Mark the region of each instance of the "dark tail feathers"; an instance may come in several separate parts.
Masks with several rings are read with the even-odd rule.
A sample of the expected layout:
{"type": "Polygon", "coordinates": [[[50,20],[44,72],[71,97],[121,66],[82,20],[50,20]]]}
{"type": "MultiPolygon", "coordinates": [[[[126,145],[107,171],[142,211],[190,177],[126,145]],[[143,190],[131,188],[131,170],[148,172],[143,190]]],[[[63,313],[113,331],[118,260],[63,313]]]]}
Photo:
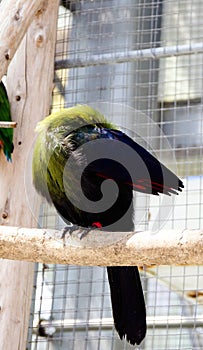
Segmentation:
{"type": "Polygon", "coordinates": [[[131,266],[129,267],[107,267],[108,277],[110,286],[111,296],[113,315],[115,327],[121,339],[126,337],[127,341],[134,345],[135,343],[139,345],[145,336],[146,332],[146,313],[145,304],[138,268],[131,266]]]}

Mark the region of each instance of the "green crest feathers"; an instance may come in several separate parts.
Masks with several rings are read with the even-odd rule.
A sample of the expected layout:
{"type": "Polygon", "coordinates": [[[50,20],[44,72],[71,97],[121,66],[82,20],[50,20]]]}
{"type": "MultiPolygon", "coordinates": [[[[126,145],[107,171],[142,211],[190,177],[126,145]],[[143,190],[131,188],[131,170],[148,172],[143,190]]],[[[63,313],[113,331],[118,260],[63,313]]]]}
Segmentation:
{"type": "Polygon", "coordinates": [[[112,127],[112,125],[105,119],[103,115],[87,105],[77,105],[71,108],[63,109],[50,115],[38,123],[36,130],[38,134],[34,149],[33,160],[33,179],[34,185],[38,192],[50,202],[49,188],[51,188],[52,196],[58,197],[63,195],[64,191],[63,182],[63,171],[67,160],[72,150],[72,144],[68,137],[71,134],[76,133],[78,129],[89,125],[100,124],[104,125],[106,127],[112,127]]]}

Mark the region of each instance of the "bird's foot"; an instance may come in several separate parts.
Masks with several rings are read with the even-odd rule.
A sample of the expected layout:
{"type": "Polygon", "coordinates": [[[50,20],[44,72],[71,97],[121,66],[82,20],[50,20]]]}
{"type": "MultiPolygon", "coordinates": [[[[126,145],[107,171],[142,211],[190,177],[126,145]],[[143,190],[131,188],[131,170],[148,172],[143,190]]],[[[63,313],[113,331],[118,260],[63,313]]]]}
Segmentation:
{"type": "Polygon", "coordinates": [[[84,238],[91,230],[96,229],[102,229],[102,226],[100,222],[95,222],[89,227],[82,227],[75,224],[71,225],[69,225],[63,228],[62,232],[61,239],[64,239],[67,234],[70,238],[74,231],[79,231],[77,235],[80,240],[84,238]]]}
{"type": "Polygon", "coordinates": [[[61,239],[64,239],[67,234],[69,239],[72,235],[74,231],[78,231],[77,235],[80,240],[86,236],[92,228],[91,227],[87,228],[82,227],[75,224],[74,225],[70,225],[63,228],[62,232],[61,239]]]}
{"type": "Polygon", "coordinates": [[[87,227],[89,228],[81,228],[81,230],[78,234],[78,237],[80,240],[87,236],[90,231],[92,230],[92,227],[87,227]]]}
{"type": "Polygon", "coordinates": [[[77,225],[67,225],[67,226],[63,228],[62,232],[61,239],[64,239],[67,234],[69,237],[70,237],[74,231],[82,229],[81,228],[81,227],[77,225]]]}
{"type": "Polygon", "coordinates": [[[102,229],[102,226],[100,222],[93,222],[91,226],[86,228],[81,228],[80,226],[80,228],[82,232],[78,234],[78,236],[81,240],[82,239],[86,236],[87,236],[90,231],[96,229],[102,229]]]}

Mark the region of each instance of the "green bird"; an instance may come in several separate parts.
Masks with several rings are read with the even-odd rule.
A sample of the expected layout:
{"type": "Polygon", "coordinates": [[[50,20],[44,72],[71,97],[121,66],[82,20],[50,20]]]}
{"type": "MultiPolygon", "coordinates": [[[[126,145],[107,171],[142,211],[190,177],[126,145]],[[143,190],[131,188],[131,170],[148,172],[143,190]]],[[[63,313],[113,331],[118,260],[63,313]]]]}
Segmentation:
{"type": "MultiPolygon", "coordinates": [[[[0,148],[2,148],[7,160],[10,161],[12,160],[11,154],[12,154],[14,148],[13,143],[13,128],[0,128],[0,148]]],[[[7,94],[6,89],[2,81],[0,83],[0,121],[11,121],[10,103],[9,102],[7,94]]]]}
{"type": "MultiPolygon", "coordinates": [[[[112,124],[107,121],[102,114],[88,106],[79,105],[62,110],[47,117],[37,125],[38,136],[35,144],[33,156],[33,182],[36,189],[48,202],[53,204],[60,215],[67,224],[72,223],[76,225],[88,228],[94,226],[107,231],[130,231],[134,230],[133,217],[133,190],[156,195],[163,193],[169,195],[178,193],[184,187],[182,181],[151,154],[112,124]],[[104,196],[104,187],[105,181],[108,185],[104,196]],[[116,194],[112,182],[117,184],[116,194]]],[[[130,344],[140,344],[146,333],[146,316],[145,303],[139,273],[136,266],[108,266],[107,270],[110,287],[113,316],[115,327],[121,339],[126,338],[130,344]]]]}

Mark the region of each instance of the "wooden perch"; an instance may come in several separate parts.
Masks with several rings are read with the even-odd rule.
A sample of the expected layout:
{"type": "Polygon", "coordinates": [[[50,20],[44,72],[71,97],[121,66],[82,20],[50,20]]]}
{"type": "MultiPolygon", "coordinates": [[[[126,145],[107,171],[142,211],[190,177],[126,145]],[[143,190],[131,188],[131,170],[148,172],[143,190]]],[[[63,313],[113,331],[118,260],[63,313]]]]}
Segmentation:
{"type": "Polygon", "coordinates": [[[8,122],[0,121],[0,128],[16,128],[17,124],[17,122],[8,122]]]}
{"type": "Polygon", "coordinates": [[[31,0],[27,1],[19,0],[2,0],[0,4],[0,23],[1,27],[0,34],[0,81],[5,73],[9,64],[21,42],[24,36],[36,13],[39,9],[43,7],[44,0],[31,0]]]}
{"type": "Polygon", "coordinates": [[[161,230],[157,232],[144,231],[135,233],[133,232],[107,232],[96,230],[92,230],[84,237],[81,240],[78,235],[79,231],[74,231],[71,237],[67,234],[64,240],[60,239],[61,235],[60,231],[37,229],[29,229],[25,228],[0,226],[0,257],[10,259],[31,261],[47,263],[106,266],[107,265],[150,265],[154,264],[159,265],[203,265],[203,230],[161,230]]]}

